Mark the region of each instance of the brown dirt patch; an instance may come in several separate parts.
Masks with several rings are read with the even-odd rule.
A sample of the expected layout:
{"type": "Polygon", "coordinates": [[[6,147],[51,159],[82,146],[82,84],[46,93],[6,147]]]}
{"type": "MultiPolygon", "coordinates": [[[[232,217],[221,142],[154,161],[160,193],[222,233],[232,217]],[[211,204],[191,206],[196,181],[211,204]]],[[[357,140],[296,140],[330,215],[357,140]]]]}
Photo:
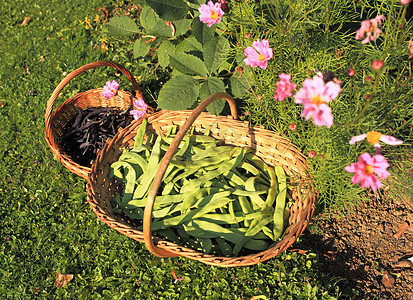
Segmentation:
{"type": "Polygon", "coordinates": [[[308,229],[301,238],[302,247],[317,252],[323,265],[323,271],[337,278],[344,278],[338,284],[343,292],[343,299],[413,299],[413,263],[407,259],[413,257],[413,210],[409,203],[396,199],[388,199],[384,200],[373,196],[371,200],[365,201],[352,209],[343,217],[320,215],[314,217],[308,229]],[[408,227],[398,238],[394,236],[402,226],[408,227]],[[353,288],[359,295],[354,296],[353,288]]]}

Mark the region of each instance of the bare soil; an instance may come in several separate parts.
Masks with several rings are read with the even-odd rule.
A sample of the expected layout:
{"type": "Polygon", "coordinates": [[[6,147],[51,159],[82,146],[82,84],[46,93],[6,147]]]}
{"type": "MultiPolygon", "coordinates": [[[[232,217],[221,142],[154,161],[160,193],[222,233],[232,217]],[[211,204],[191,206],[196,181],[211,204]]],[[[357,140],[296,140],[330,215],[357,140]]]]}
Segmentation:
{"type": "Polygon", "coordinates": [[[364,201],[349,211],[345,216],[329,215],[324,214],[314,217],[307,231],[302,235],[302,248],[310,249],[318,254],[323,265],[323,271],[338,279],[340,288],[343,292],[342,299],[400,299],[413,300],[413,197],[409,197],[407,201],[390,197],[381,198],[373,195],[368,201],[364,201]]]}

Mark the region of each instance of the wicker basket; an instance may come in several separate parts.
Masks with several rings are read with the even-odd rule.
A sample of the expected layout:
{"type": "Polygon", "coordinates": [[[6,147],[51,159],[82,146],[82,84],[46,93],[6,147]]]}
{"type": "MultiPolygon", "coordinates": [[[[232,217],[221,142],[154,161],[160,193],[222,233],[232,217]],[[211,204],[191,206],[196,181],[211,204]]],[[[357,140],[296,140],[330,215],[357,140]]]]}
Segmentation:
{"type": "Polygon", "coordinates": [[[111,203],[115,193],[119,191],[119,187],[115,180],[108,179],[111,164],[119,159],[124,147],[131,149],[134,142],[134,138],[142,120],[135,121],[124,129],[118,131],[113,139],[109,139],[93,164],[87,183],[88,201],[98,218],[121,233],[140,242],[144,242],[149,250],[156,255],[162,257],[184,256],[207,264],[225,267],[230,267],[252,265],[272,258],[285,250],[296,241],[299,235],[303,232],[314,212],[317,195],[311,181],[308,177],[305,158],[298,149],[288,140],[273,132],[257,127],[251,127],[248,123],[235,120],[237,116],[234,102],[228,94],[218,93],[207,98],[193,111],[163,111],[147,116],[148,122],[146,132],[159,132],[164,133],[174,125],[179,125],[179,131],[162,160],[149,191],[143,219],[143,232],[136,229],[128,219],[118,214],[113,214],[111,203]],[[187,248],[154,236],[151,232],[151,216],[154,202],[165,171],[179,144],[190,126],[195,127],[195,133],[202,133],[209,129],[212,136],[222,141],[226,144],[237,146],[246,146],[255,150],[255,154],[271,165],[281,165],[290,178],[295,178],[295,183],[292,189],[292,196],[294,200],[289,220],[289,224],[281,240],[272,244],[267,250],[258,253],[240,257],[219,257],[187,248]],[[216,100],[223,98],[229,102],[232,113],[232,117],[215,116],[203,111],[207,105],[216,100]]]}
{"type": "Polygon", "coordinates": [[[127,109],[131,107],[134,96],[128,92],[119,90],[117,95],[107,100],[101,95],[103,88],[94,89],[79,93],[72,98],[65,101],[53,111],[54,104],[60,93],[67,84],[78,75],[88,70],[103,66],[107,66],[115,68],[124,74],[131,81],[136,93],[137,98],[142,97],[142,93],[138,84],[132,75],[122,66],[114,62],[102,61],[92,62],[77,69],[66,76],[56,87],[47,103],[45,115],[45,135],[47,143],[58,160],[67,168],[72,172],[86,179],[91,168],[80,165],[69,158],[63,151],[59,143],[59,137],[63,134],[66,123],[79,113],[77,108],[84,110],[93,107],[113,107],[121,109],[127,109]]]}

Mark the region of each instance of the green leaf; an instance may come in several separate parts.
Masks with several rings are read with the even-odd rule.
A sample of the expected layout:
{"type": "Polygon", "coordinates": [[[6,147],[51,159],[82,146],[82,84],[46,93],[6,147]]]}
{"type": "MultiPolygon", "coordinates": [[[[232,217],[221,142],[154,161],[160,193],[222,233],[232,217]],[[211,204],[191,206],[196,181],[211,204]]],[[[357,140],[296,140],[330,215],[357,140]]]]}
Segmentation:
{"type": "Polygon", "coordinates": [[[108,30],[111,35],[120,37],[133,35],[139,32],[139,29],[135,22],[130,18],[126,16],[117,16],[110,19],[106,26],[107,26],[108,30]]]}
{"type": "Polygon", "coordinates": [[[142,40],[144,39],[138,39],[134,44],[133,55],[134,53],[134,58],[138,58],[145,57],[148,52],[149,52],[151,45],[150,43],[146,43],[142,40]]]}
{"type": "Polygon", "coordinates": [[[148,5],[153,8],[156,13],[164,20],[169,21],[179,20],[185,18],[188,12],[188,7],[183,0],[145,0],[148,5]]]}
{"type": "Polygon", "coordinates": [[[179,72],[190,75],[199,75],[203,77],[206,77],[208,72],[206,67],[203,61],[197,57],[195,56],[184,53],[173,53],[175,54],[170,54],[170,61],[173,67],[177,69],[179,72]]]}
{"type": "Polygon", "coordinates": [[[141,24],[147,31],[152,29],[158,22],[160,19],[152,9],[148,6],[144,6],[140,14],[140,22],[141,24]]]}
{"type": "Polygon", "coordinates": [[[243,75],[239,78],[232,76],[230,79],[231,92],[234,97],[241,98],[245,95],[249,88],[249,87],[248,83],[246,79],[243,75]]]}
{"type": "Polygon", "coordinates": [[[206,24],[201,22],[197,16],[193,21],[192,26],[194,35],[197,40],[203,45],[204,45],[210,40],[213,38],[215,30],[213,27],[207,27],[207,25],[206,24]]]}
{"type": "MultiPolygon", "coordinates": [[[[215,93],[220,92],[225,92],[225,86],[222,80],[216,77],[209,77],[208,80],[201,84],[199,94],[200,92],[200,96],[201,100],[203,100],[207,97],[215,93]]],[[[225,105],[226,100],[222,99],[219,99],[210,104],[207,108],[207,110],[209,113],[217,115],[222,112],[223,109],[225,105]]]]}
{"type": "Polygon", "coordinates": [[[152,35],[166,37],[172,37],[172,31],[170,27],[162,20],[159,20],[152,29],[148,30],[147,33],[152,35]]]}
{"type": "Polygon", "coordinates": [[[165,68],[170,64],[169,55],[170,54],[175,52],[175,45],[171,42],[167,40],[164,40],[156,51],[158,58],[159,65],[163,68],[165,68]]]}
{"type": "Polygon", "coordinates": [[[211,72],[217,71],[221,64],[226,60],[228,56],[229,46],[229,42],[225,37],[221,36],[222,37],[214,37],[205,44],[204,43],[203,52],[204,60],[208,70],[211,72]]]}
{"type": "Polygon", "coordinates": [[[175,27],[175,37],[178,37],[183,35],[189,30],[192,20],[188,19],[183,19],[185,20],[180,20],[173,22],[173,23],[175,27]]]}
{"type": "Polygon", "coordinates": [[[182,110],[190,108],[197,99],[199,95],[199,85],[197,81],[191,76],[185,75],[181,75],[173,78],[168,81],[162,88],[159,94],[158,100],[158,104],[161,109],[170,110],[182,110]]]}
{"type": "Polygon", "coordinates": [[[198,42],[193,35],[191,35],[183,40],[178,44],[176,48],[176,52],[184,52],[195,56],[201,58],[199,59],[203,59],[202,51],[202,47],[201,43],[198,42]]]}
{"type": "Polygon", "coordinates": [[[147,33],[147,34],[166,37],[172,37],[172,32],[171,28],[167,25],[165,21],[160,18],[153,9],[152,9],[148,6],[144,6],[140,15],[140,21],[142,26],[146,29],[147,33]]]}

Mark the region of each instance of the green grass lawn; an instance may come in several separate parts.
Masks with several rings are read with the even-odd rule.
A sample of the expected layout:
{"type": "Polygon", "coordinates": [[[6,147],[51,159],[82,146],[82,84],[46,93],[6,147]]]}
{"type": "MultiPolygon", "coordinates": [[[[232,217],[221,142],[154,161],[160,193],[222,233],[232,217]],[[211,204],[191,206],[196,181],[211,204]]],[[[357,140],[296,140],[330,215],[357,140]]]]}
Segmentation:
{"type": "MultiPolygon", "coordinates": [[[[337,279],[321,273],[316,255],[310,252],[302,255],[291,252],[287,252],[270,261],[254,266],[228,269],[209,266],[183,258],[161,259],[150,254],[143,245],[118,233],[99,221],[86,201],[85,180],[71,173],[55,160],[44,138],[44,115],[47,101],[53,90],[66,74],[87,63],[98,60],[113,60],[124,65],[136,76],[140,76],[144,92],[148,99],[155,92],[150,88],[159,85],[161,74],[155,70],[148,70],[120,50],[102,51],[100,47],[101,28],[94,23],[94,28],[86,29],[79,20],[93,19],[98,12],[96,8],[104,6],[109,8],[124,2],[104,0],[98,1],[17,0],[3,2],[0,37],[0,106],[0,200],[0,298],[5,299],[98,299],[249,299],[253,296],[263,295],[260,299],[331,299],[339,297],[336,285],[337,279]],[[58,288],[55,283],[57,272],[74,275],[73,279],[66,287],[58,288]],[[174,282],[171,270],[184,280],[174,282]],[[21,26],[22,22],[26,16],[30,17],[28,25],[21,26]]],[[[60,103],[77,92],[103,86],[106,81],[113,78],[115,70],[107,68],[100,68],[81,75],[66,87],[59,99],[60,103]]],[[[120,85],[127,86],[127,79],[122,77],[120,85]]]]}

